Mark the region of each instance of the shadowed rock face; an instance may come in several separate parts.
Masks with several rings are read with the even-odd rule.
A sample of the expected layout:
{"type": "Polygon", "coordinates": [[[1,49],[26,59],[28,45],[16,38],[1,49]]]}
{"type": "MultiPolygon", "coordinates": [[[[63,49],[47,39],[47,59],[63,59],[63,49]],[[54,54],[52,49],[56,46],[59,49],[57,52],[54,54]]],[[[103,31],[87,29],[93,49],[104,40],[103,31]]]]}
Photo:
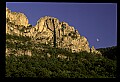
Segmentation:
{"type": "MultiPolygon", "coordinates": [[[[76,28],[75,30],[73,26],[69,26],[69,24],[65,22],[61,22],[56,18],[48,16],[42,17],[38,20],[36,25],[35,26],[31,26],[31,29],[29,26],[27,17],[22,13],[11,12],[7,7],[6,10],[6,33],[19,35],[32,37],[35,42],[39,42],[49,44],[52,46],[53,46],[54,31],[56,32],[56,42],[57,46],[55,47],[61,48],[65,48],[69,50],[73,50],[71,51],[74,52],[85,51],[90,52],[90,49],[89,44],[87,40],[88,39],[83,36],[80,36],[80,35],[77,29],[76,28]]],[[[94,52],[96,51],[95,49],[91,49],[93,53],[94,52]]]]}

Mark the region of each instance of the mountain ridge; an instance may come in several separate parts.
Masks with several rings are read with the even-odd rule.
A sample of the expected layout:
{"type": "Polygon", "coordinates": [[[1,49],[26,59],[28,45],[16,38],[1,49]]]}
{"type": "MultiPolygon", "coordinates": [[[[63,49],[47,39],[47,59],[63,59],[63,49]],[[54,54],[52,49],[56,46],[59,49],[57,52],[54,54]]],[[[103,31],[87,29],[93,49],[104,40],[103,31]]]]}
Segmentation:
{"type": "Polygon", "coordinates": [[[91,49],[89,46],[89,42],[88,42],[86,37],[80,35],[80,34],[77,29],[76,30],[73,26],[69,26],[69,24],[65,22],[60,22],[59,19],[58,19],[54,17],[46,16],[42,17],[38,20],[36,25],[34,26],[33,27],[30,23],[29,25],[29,21],[26,16],[22,13],[13,12],[7,8],[6,9],[6,33],[11,35],[24,36],[26,37],[27,36],[33,39],[31,40],[37,43],[38,42],[51,45],[52,46],[56,46],[58,48],[64,48],[68,50],[71,50],[73,53],[76,52],[86,51],[90,53],[90,52],[98,54],[101,54],[99,50],[98,52],[94,47],[93,45],[91,49]]]}

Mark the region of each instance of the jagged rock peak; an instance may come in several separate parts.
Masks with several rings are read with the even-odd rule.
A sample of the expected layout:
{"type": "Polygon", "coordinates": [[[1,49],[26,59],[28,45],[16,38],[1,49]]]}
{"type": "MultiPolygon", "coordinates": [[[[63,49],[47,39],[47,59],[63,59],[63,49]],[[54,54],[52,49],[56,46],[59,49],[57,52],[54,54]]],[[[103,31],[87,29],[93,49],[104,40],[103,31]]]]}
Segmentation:
{"type": "MultiPolygon", "coordinates": [[[[71,49],[73,52],[86,51],[90,52],[89,44],[86,38],[82,36],[81,37],[78,31],[78,30],[73,27],[68,25],[68,23],[62,21],[61,23],[57,18],[48,16],[44,16],[46,17],[41,17],[38,21],[35,27],[35,30],[36,28],[37,32],[40,32],[40,34],[36,34],[36,36],[38,41],[40,38],[40,42],[49,43],[47,44],[51,43],[54,43],[52,42],[53,40],[53,31],[56,31],[56,39],[57,47],[71,49]],[[42,38],[44,39],[41,39],[42,38]]],[[[53,44],[49,44],[51,45],[53,44]]]]}
{"type": "Polygon", "coordinates": [[[33,41],[42,43],[48,44],[52,46],[53,46],[55,45],[52,43],[56,43],[56,47],[60,48],[64,48],[70,50],[72,50],[72,52],[76,52],[85,51],[90,52],[91,49],[91,52],[99,53],[100,52],[96,51],[94,47],[90,48],[89,46],[89,42],[88,42],[86,37],[80,35],[77,29],[76,30],[73,26],[69,26],[69,24],[65,22],[60,22],[57,18],[49,16],[45,16],[40,18],[37,22],[37,24],[33,27],[31,26],[33,25],[28,24],[28,20],[26,16],[22,13],[12,12],[7,7],[6,10],[6,21],[7,19],[6,26],[6,33],[11,34],[17,34],[19,37],[19,35],[24,36],[28,36],[33,38],[33,41]],[[53,39],[56,37],[56,40],[53,39]],[[32,27],[32,28],[28,28],[28,27],[32,27]]]}
{"type": "Polygon", "coordinates": [[[8,20],[16,25],[22,25],[27,27],[28,26],[28,22],[29,22],[25,14],[24,14],[20,12],[13,12],[10,10],[8,9],[10,8],[6,8],[6,19],[8,19],[8,20]]]}

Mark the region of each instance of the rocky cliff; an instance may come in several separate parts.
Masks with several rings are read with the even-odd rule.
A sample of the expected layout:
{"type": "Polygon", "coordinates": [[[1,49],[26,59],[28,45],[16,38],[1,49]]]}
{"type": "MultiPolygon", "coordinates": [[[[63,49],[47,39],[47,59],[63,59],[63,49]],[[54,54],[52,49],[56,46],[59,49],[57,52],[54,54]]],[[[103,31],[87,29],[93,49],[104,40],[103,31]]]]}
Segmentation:
{"type": "Polygon", "coordinates": [[[7,7],[6,10],[6,18],[8,18],[8,20],[16,25],[19,25],[28,26],[28,20],[26,16],[22,13],[18,12],[11,12],[11,9],[10,11],[7,7]]]}
{"type": "Polygon", "coordinates": [[[57,47],[63,48],[70,49],[74,52],[85,51],[90,52],[89,44],[87,40],[84,36],[80,36],[80,35],[77,29],[74,29],[74,27],[67,25],[69,24],[65,22],[61,22],[56,18],[48,16],[47,16],[40,18],[38,21],[36,27],[35,25],[35,30],[37,30],[37,34],[35,36],[36,40],[41,41],[39,42],[44,42],[44,43],[53,45],[54,32],[54,28],[55,26],[56,37],[56,41],[57,47]]]}
{"type": "Polygon", "coordinates": [[[59,21],[57,18],[48,16],[42,17],[38,20],[36,25],[34,26],[32,26],[32,25],[28,23],[28,20],[26,16],[22,13],[12,12],[7,8],[6,9],[6,33],[8,34],[20,36],[28,36],[32,38],[32,42],[33,41],[37,43],[38,42],[48,44],[52,46],[54,46],[54,42],[56,45],[56,47],[60,48],[64,48],[73,51],[71,52],[76,52],[85,51],[90,52],[91,50],[91,52],[100,54],[100,52],[96,51],[96,50],[93,46],[90,50],[89,43],[85,37],[80,35],[80,34],[77,29],[75,29],[72,25],[71,27],[68,23],[59,21]]]}

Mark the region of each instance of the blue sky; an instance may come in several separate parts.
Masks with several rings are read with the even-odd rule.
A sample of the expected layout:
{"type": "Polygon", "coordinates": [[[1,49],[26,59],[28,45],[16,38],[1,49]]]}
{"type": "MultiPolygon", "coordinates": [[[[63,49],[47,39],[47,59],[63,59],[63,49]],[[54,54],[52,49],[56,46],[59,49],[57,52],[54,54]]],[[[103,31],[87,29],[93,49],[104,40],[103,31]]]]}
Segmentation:
{"type": "Polygon", "coordinates": [[[6,7],[8,7],[11,11],[16,12],[21,12],[25,14],[29,20],[29,23],[33,25],[34,26],[41,17],[46,16],[50,16],[58,18],[61,22],[63,21],[68,23],[69,25],[74,27],[74,28],[78,30],[81,36],[85,36],[87,39],[89,43],[90,47],[93,46],[95,46],[95,48],[103,48],[112,46],[116,46],[117,44],[117,4],[115,3],[72,3],[48,2],[6,2],[6,7]],[[99,41],[96,40],[99,39],[99,41]]]}

